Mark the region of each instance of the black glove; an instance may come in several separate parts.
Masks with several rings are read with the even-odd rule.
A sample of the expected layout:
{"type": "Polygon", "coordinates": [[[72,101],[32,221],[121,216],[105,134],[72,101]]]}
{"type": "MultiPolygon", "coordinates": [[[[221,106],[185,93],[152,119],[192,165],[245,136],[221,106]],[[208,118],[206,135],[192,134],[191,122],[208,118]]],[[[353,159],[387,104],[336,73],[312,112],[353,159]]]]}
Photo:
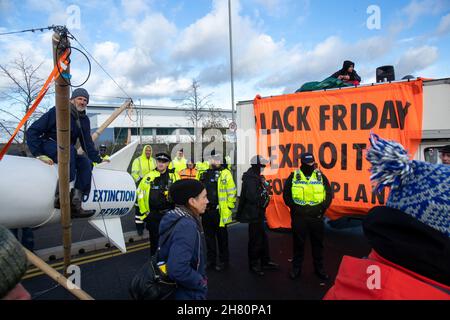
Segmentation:
{"type": "Polygon", "coordinates": [[[144,223],[135,223],[137,232],[139,236],[142,236],[143,234],[144,229],[145,225],[144,223]]]}

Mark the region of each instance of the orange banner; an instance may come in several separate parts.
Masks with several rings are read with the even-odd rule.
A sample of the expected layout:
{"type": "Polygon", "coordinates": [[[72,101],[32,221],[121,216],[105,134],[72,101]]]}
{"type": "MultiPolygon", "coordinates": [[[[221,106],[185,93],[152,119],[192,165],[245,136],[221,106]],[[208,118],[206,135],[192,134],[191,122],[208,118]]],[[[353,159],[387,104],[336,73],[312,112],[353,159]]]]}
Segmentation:
{"type": "Polygon", "coordinates": [[[305,92],[266,98],[257,97],[254,101],[254,108],[259,153],[271,159],[271,166],[265,169],[264,174],[269,182],[273,196],[267,211],[267,220],[270,228],[290,228],[290,218],[289,209],[285,206],[282,195],[284,183],[290,174],[300,167],[300,156],[302,152],[313,152],[319,168],[330,182],[333,196],[332,203],[326,214],[331,219],[337,219],[343,216],[366,214],[371,207],[386,203],[387,191],[380,194],[372,192],[369,169],[370,165],[365,158],[365,151],[369,145],[369,135],[371,131],[386,139],[399,141],[413,157],[421,141],[422,127],[423,93],[422,79],[414,81],[327,91],[305,92]]]}

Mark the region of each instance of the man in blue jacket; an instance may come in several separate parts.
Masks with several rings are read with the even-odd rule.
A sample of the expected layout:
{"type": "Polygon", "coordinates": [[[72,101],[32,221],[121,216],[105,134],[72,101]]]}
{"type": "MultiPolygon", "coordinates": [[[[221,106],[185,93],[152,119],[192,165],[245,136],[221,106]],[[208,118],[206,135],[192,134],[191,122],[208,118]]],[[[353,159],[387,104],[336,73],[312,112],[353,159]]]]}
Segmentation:
{"type": "MultiPolygon", "coordinates": [[[[91,137],[90,121],[86,113],[86,108],[89,101],[89,95],[86,89],[78,88],[72,92],[71,105],[70,160],[70,181],[75,181],[74,187],[71,192],[71,214],[73,218],[82,218],[91,216],[93,213],[84,212],[81,207],[83,196],[89,195],[91,186],[92,166],[92,162],[101,163],[102,159],[95,147],[91,137]],[[82,148],[87,155],[78,155],[75,146],[78,139],[82,148]]],[[[28,146],[33,156],[50,165],[57,162],[57,143],[56,110],[54,106],[30,126],[26,133],[28,146]]],[[[57,189],[55,201],[55,208],[59,208],[59,193],[57,189]]]]}

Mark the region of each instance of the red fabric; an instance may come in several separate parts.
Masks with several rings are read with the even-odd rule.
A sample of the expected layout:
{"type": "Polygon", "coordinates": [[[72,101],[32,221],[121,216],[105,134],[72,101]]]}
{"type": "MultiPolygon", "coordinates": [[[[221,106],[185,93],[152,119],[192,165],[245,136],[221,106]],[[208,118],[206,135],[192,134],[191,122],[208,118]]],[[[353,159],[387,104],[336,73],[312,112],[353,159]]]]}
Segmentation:
{"type": "Polygon", "coordinates": [[[339,269],[334,286],[327,293],[323,299],[326,300],[450,300],[450,287],[444,285],[410,271],[387,260],[378,255],[374,250],[367,259],[361,259],[348,256],[344,256],[339,269]],[[380,271],[380,289],[368,289],[368,282],[372,283],[373,272],[368,271],[369,266],[378,266],[380,271]]]}

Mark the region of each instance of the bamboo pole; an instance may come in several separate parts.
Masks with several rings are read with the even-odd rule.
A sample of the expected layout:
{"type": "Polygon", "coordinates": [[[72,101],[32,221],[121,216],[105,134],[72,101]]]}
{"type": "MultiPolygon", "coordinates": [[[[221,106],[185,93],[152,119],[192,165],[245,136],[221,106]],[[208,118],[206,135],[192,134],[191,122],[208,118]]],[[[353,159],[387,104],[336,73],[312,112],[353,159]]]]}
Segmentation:
{"type": "Polygon", "coordinates": [[[85,292],[80,288],[74,284],[61,274],[55,270],[37,256],[31,252],[27,249],[23,247],[27,257],[28,261],[46,274],[51,278],[62,286],[69,291],[72,295],[81,300],[95,300],[90,295],[85,292]]]}
{"type": "Polygon", "coordinates": [[[126,109],[130,107],[132,103],[131,99],[128,99],[117,109],[113,112],[107,120],[92,134],[92,140],[95,141],[101,134],[121,113],[126,109]]]}
{"type": "MultiPolygon", "coordinates": [[[[70,97],[70,87],[66,84],[70,82],[70,61],[65,70],[61,70],[61,76],[59,73],[55,80],[55,102],[56,110],[57,142],[58,148],[57,153],[60,201],[61,221],[63,232],[64,264],[65,275],[70,264],[71,254],[71,226],[69,172],[70,150],[70,105],[69,101],[70,97]]],[[[70,45],[67,35],[60,35],[59,30],[54,32],[52,40],[54,63],[58,62],[65,49],[70,45]]]]}

